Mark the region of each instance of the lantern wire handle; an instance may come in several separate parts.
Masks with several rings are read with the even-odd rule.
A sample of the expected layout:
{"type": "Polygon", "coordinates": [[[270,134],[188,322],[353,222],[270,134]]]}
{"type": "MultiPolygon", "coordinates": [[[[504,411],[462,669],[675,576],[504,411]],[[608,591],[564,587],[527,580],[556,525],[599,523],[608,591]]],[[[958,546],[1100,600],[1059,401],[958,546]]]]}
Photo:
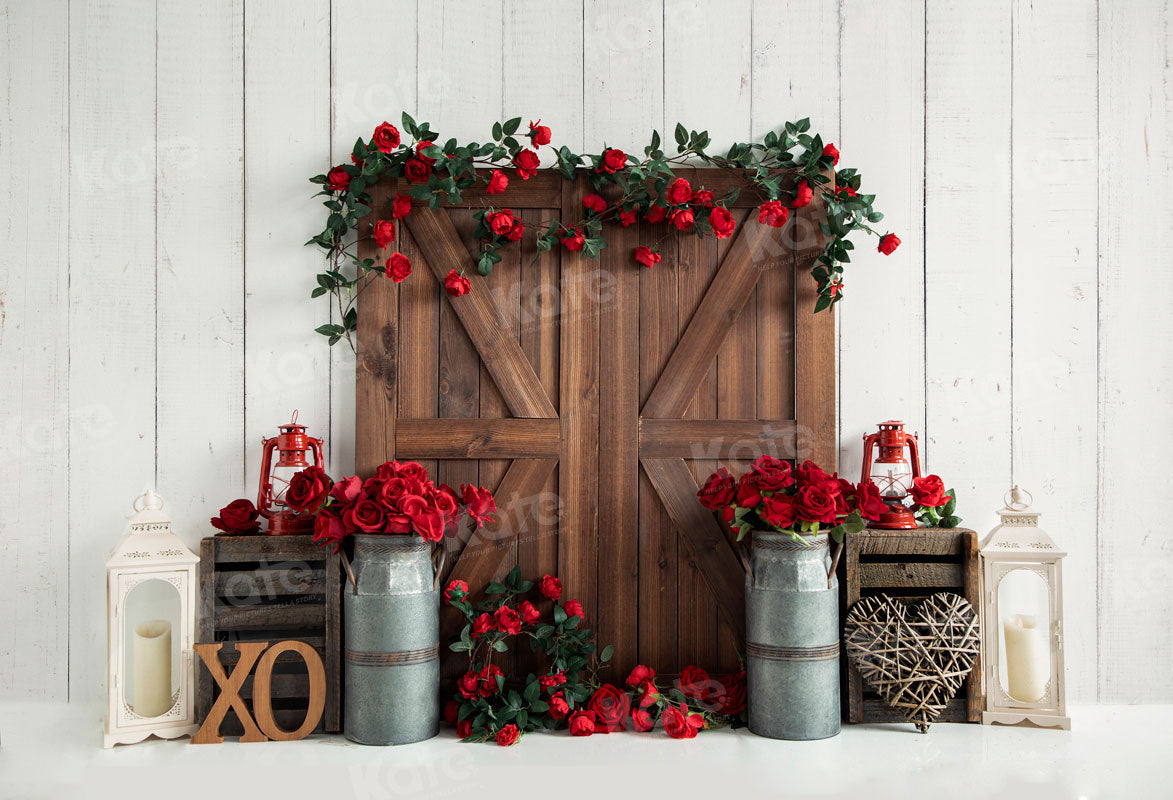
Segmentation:
{"type": "Polygon", "coordinates": [[[291,420],[291,425],[296,425],[299,414],[299,410],[295,409],[292,415],[291,420]]]}
{"type": "Polygon", "coordinates": [[[1004,495],[1004,502],[1007,509],[1020,512],[1030,508],[1033,503],[1033,495],[1027,490],[1021,489],[1016,485],[1004,495]],[[1025,501],[1022,500],[1024,494],[1028,499],[1025,501]]]}
{"type": "Polygon", "coordinates": [[[163,508],[164,503],[163,499],[152,490],[147,489],[132,502],[132,509],[137,513],[149,509],[159,510],[163,508]],[[140,502],[142,503],[142,508],[138,507],[140,502]]]}

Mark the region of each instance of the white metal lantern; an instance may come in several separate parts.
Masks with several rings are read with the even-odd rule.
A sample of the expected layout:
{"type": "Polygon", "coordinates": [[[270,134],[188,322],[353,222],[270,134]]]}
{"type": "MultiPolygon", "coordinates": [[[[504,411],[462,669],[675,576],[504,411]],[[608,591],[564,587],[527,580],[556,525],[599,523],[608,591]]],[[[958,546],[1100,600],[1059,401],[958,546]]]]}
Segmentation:
{"type": "Polygon", "coordinates": [[[195,566],[199,560],[171,530],[171,518],[162,511],[163,500],[150,489],[134,501],[129,528],[107,555],[108,703],[103,746],[138,742],[152,735],[169,739],[196,733],[194,706],[193,634],[195,623],[195,566]]]}
{"type": "Polygon", "coordinates": [[[1061,559],[1066,555],[1038,525],[1039,513],[1030,510],[1031,495],[1016,486],[1007,493],[1004,507],[999,513],[1001,520],[979,547],[983,566],[982,653],[985,696],[984,724],[1022,724],[1071,729],[1065,706],[1061,559]]]}

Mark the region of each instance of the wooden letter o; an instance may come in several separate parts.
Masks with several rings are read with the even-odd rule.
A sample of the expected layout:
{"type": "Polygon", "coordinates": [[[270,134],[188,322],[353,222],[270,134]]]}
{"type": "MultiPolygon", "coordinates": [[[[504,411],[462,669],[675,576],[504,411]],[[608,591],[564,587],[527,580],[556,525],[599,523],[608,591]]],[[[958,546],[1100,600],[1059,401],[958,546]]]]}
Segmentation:
{"type": "Polygon", "coordinates": [[[256,666],[253,685],[253,711],[258,726],[271,740],[288,741],[304,738],[318,725],[324,710],[326,687],[324,665],[318,654],[308,643],[290,640],[277,643],[265,652],[256,666]],[[303,724],[293,732],[285,731],[276,723],[271,704],[271,686],[272,670],[278,656],[287,650],[300,654],[307,667],[309,682],[309,704],[303,724]]]}

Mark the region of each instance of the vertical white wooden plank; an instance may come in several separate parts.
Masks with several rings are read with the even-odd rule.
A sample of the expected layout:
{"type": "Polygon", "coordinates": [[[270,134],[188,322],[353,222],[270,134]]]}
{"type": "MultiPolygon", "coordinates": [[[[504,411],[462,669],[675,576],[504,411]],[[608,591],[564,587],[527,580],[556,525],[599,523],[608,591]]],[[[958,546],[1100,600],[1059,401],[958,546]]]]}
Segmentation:
{"type": "Polygon", "coordinates": [[[875,227],[881,234],[892,230],[903,240],[900,248],[888,257],[877,252],[877,239],[859,233],[846,274],[845,300],[836,306],[840,336],[840,473],[857,481],[862,458],[862,435],[874,431],[876,422],[892,418],[904,420],[909,431],[925,433],[924,384],[924,91],[924,4],[918,0],[903,0],[882,4],[849,0],[842,5],[841,77],[841,137],[836,143],[842,154],[841,166],[861,170],[864,192],[877,194],[876,208],[886,215],[875,227]],[[885,42],[881,49],[871,46],[876,40],[885,42]]]}
{"type": "MultiPolygon", "coordinates": [[[[333,14],[331,51],[332,65],[332,164],[347,161],[357,138],[369,139],[375,127],[386,119],[401,129],[401,112],[416,113],[416,54],[417,32],[416,3],[412,0],[397,0],[391,3],[370,4],[356,0],[334,0],[331,5],[333,14]],[[370,30],[380,31],[378,47],[370,47],[370,30]]],[[[331,366],[330,425],[327,457],[329,473],[334,477],[354,474],[356,422],[355,354],[343,341],[330,349],[331,366]]],[[[332,321],[338,322],[338,312],[333,310],[332,321]]]]}
{"type": "Polygon", "coordinates": [[[246,325],[245,477],[249,495],[254,494],[260,465],[260,442],[297,409],[311,436],[329,435],[329,349],[314,329],[330,319],[325,300],[311,301],[309,295],[323,264],[321,250],[302,245],[324,227],[323,210],[306,178],[329,169],[330,101],[330,17],[328,0],[290,2],[259,0],[246,5],[244,46],[245,194],[245,297],[246,325]]]}
{"type": "Polygon", "coordinates": [[[1096,693],[1096,598],[1092,588],[1096,579],[1096,476],[1091,468],[1096,458],[1096,187],[1096,0],[1063,3],[1015,4],[1014,9],[1013,138],[1013,277],[1013,480],[1033,493],[1045,526],[1070,553],[1065,565],[1067,585],[1076,589],[1065,594],[1068,623],[1065,634],[1069,702],[1094,701],[1096,693]]]}
{"type": "Polygon", "coordinates": [[[0,562],[8,566],[8,577],[0,586],[0,701],[23,699],[64,700],[67,696],[68,612],[68,236],[68,9],[65,0],[35,4],[5,1],[0,8],[3,43],[0,52],[0,73],[4,80],[5,107],[0,119],[0,217],[6,254],[0,274],[0,405],[0,506],[6,510],[0,529],[0,562]]]}
{"type": "Polygon", "coordinates": [[[642,157],[643,149],[650,143],[652,130],[657,129],[671,141],[671,131],[665,131],[663,77],[663,8],[657,3],[634,4],[618,0],[587,0],[584,5],[583,41],[583,149],[600,153],[604,143],[642,157]]]}
{"type": "MultiPolygon", "coordinates": [[[[429,5],[420,34],[422,43],[418,55],[417,121],[429,121],[433,130],[439,131],[442,143],[453,136],[462,142],[474,140],[480,142],[490,139],[492,123],[502,117],[506,61],[503,30],[504,13],[502,0],[444,0],[429,5]]],[[[527,65],[524,53],[508,53],[508,61],[510,74],[526,69],[541,69],[527,65]]]]}
{"type": "Polygon", "coordinates": [[[176,531],[194,548],[201,537],[214,532],[207,521],[225,504],[245,492],[244,468],[243,121],[243,0],[217,0],[211,3],[160,6],[158,24],[158,292],[157,343],[158,488],[174,518],[176,531]]]}
{"type": "Polygon", "coordinates": [[[1173,61],[1173,33],[1167,2],[1149,0],[1140,3],[1099,3],[1099,381],[1099,678],[1100,702],[1169,702],[1173,697],[1173,600],[1168,590],[1173,578],[1173,545],[1168,534],[1164,510],[1169,493],[1167,467],[1173,436],[1173,350],[1168,331],[1168,303],[1173,294],[1173,277],[1169,257],[1173,241],[1166,213],[1173,202],[1173,61]]]}
{"type": "MultiPolygon", "coordinates": [[[[708,130],[712,141],[710,152],[723,155],[733,143],[746,141],[750,136],[751,101],[752,91],[751,27],[753,18],[750,0],[690,0],[666,3],[664,19],[664,127],[660,132],[668,145],[673,145],[672,132],[677,122],[692,130],[708,130]]],[[[674,153],[674,146],[666,146],[665,152],[674,153]]]]}
{"type": "MultiPolygon", "coordinates": [[[[577,154],[587,147],[584,136],[583,92],[584,34],[584,6],[574,2],[551,3],[540,0],[515,0],[505,6],[504,45],[507,61],[503,90],[503,115],[507,118],[522,116],[521,133],[528,131],[528,121],[541,119],[542,124],[551,127],[553,146],[565,145],[577,154]],[[523,64],[513,64],[516,54],[522,54],[523,64]],[[526,68],[526,64],[541,65],[537,69],[526,68]]],[[[540,150],[544,164],[553,163],[552,150],[543,146],[540,150]]],[[[601,150],[600,142],[590,142],[591,149],[601,150]]]]}
{"type": "Polygon", "coordinates": [[[142,1],[74,3],[70,4],[70,208],[69,212],[70,304],[69,329],[70,469],[70,699],[90,702],[104,693],[105,612],[103,554],[123,531],[134,497],[156,481],[155,340],[156,304],[156,26],[155,3],[142,1]]]}
{"type": "Polygon", "coordinates": [[[1006,0],[980,5],[954,0],[927,4],[925,257],[926,261],[926,463],[958,491],[959,511],[966,525],[981,531],[989,529],[1011,476],[1010,331],[1010,140],[1011,119],[1010,2],[1006,0]]]}

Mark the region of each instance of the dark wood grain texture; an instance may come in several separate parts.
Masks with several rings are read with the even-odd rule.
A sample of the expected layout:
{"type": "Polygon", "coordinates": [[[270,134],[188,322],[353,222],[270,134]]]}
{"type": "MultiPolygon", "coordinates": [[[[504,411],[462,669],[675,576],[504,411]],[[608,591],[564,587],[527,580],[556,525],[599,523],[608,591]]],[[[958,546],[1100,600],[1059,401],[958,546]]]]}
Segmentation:
{"type": "MultiPolygon", "coordinates": [[[[481,418],[465,419],[448,418],[439,423],[432,419],[399,419],[396,431],[396,450],[400,458],[411,459],[429,458],[452,459],[508,459],[520,457],[558,457],[561,444],[561,427],[558,419],[481,418]]],[[[476,482],[475,475],[463,482],[476,482]]]]}

